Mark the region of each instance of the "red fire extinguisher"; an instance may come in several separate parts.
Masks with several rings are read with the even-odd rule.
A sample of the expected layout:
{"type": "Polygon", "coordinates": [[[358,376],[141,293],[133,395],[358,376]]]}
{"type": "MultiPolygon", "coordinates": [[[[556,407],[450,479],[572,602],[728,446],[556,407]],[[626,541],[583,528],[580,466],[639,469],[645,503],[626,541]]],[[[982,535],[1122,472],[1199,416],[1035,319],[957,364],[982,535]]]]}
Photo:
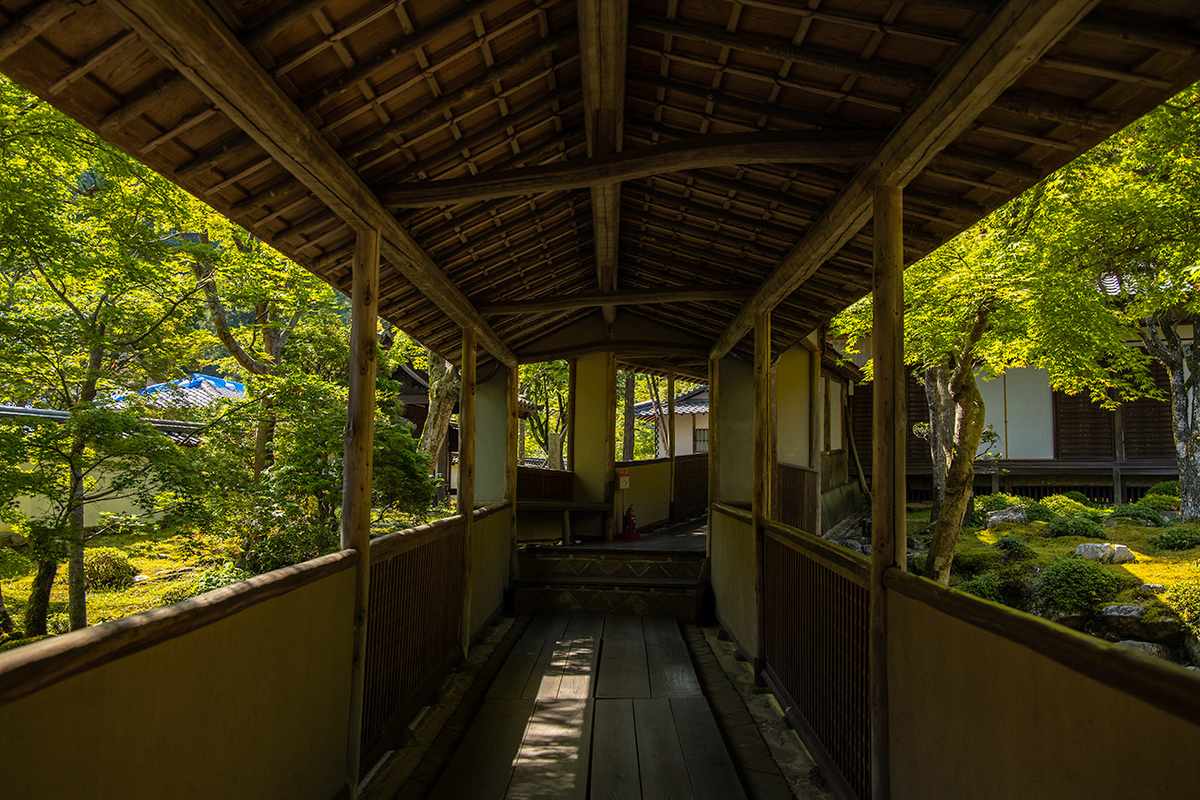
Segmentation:
{"type": "Polygon", "coordinates": [[[636,517],[633,512],[633,506],[630,505],[624,515],[622,522],[622,532],[619,538],[626,539],[640,539],[641,535],[636,532],[636,517]]]}

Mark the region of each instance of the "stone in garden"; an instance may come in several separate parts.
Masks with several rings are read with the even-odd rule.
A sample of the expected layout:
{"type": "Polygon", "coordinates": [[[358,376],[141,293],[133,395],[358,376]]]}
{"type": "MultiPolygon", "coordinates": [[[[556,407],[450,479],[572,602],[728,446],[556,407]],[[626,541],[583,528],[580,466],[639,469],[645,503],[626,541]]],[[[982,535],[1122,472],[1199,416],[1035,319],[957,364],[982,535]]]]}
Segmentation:
{"type": "Polygon", "coordinates": [[[151,578],[144,574],[139,574],[134,577],[133,582],[134,584],[138,584],[147,581],[151,580],[151,578]]]}
{"type": "Polygon", "coordinates": [[[1068,612],[1056,609],[1048,611],[1047,618],[1051,621],[1073,629],[1081,629],[1085,623],[1087,618],[1086,614],[1078,612],[1068,612]]]}
{"type": "Polygon", "coordinates": [[[1147,640],[1161,643],[1171,646],[1178,645],[1183,639],[1184,628],[1180,620],[1174,617],[1163,616],[1156,619],[1148,620],[1143,619],[1141,623],[1142,637],[1147,640]]]}
{"type": "Polygon", "coordinates": [[[1108,628],[1118,635],[1126,637],[1137,637],[1142,635],[1142,629],[1141,622],[1147,610],[1147,606],[1137,605],[1106,605],[1102,611],[1102,617],[1108,628]]]}
{"type": "Polygon", "coordinates": [[[1194,634],[1188,634],[1184,640],[1184,647],[1188,655],[1190,661],[1195,665],[1200,666],[1200,637],[1194,634]]]}
{"type": "Polygon", "coordinates": [[[1017,506],[992,511],[987,513],[985,527],[990,528],[1003,523],[1027,524],[1028,518],[1026,511],[1023,507],[1017,506]]]}
{"type": "Polygon", "coordinates": [[[1113,553],[1110,562],[1116,564],[1136,563],[1137,559],[1133,553],[1127,546],[1118,544],[1108,544],[1109,547],[1113,548],[1113,553]]]}
{"type": "Polygon", "coordinates": [[[1144,584],[1136,590],[1139,595],[1148,597],[1158,595],[1164,592],[1166,588],[1163,584],[1144,584]]]}
{"type": "Polygon", "coordinates": [[[1099,543],[1081,543],[1076,549],[1074,556],[1080,558],[1107,563],[1112,559],[1112,546],[1107,544],[1099,543]]]}
{"type": "Polygon", "coordinates": [[[1151,656],[1166,660],[1170,660],[1170,649],[1163,645],[1156,643],[1132,640],[1124,640],[1116,642],[1119,645],[1124,646],[1151,656]]]}

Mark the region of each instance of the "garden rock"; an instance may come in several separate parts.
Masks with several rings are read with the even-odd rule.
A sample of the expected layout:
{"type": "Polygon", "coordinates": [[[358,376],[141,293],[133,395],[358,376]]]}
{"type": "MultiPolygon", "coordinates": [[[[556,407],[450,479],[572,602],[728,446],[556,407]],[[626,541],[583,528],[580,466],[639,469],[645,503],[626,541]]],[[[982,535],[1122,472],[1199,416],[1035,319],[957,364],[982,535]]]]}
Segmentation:
{"type": "Polygon", "coordinates": [[[150,576],[143,574],[139,574],[134,577],[133,582],[135,584],[139,584],[151,580],[150,576]]]}
{"type": "Polygon", "coordinates": [[[1102,611],[1102,617],[1107,627],[1116,634],[1129,638],[1141,636],[1142,632],[1141,622],[1147,610],[1147,606],[1137,605],[1106,605],[1102,611]]]}
{"type": "Polygon", "coordinates": [[[1154,657],[1166,660],[1170,660],[1170,649],[1163,645],[1150,642],[1131,640],[1123,640],[1116,643],[1118,644],[1154,657]]]}
{"type": "Polygon", "coordinates": [[[1108,543],[1083,543],[1076,548],[1075,557],[1106,563],[1121,564],[1136,562],[1136,556],[1124,545],[1108,543]]]}
{"type": "Polygon", "coordinates": [[[1144,584],[1136,590],[1140,596],[1149,597],[1161,594],[1165,591],[1166,587],[1161,584],[1144,584]]]}
{"type": "Polygon", "coordinates": [[[1151,527],[1155,524],[1149,518],[1132,515],[1125,515],[1123,516],[1113,516],[1103,521],[1102,526],[1108,528],[1115,527],[1121,525],[1128,525],[1144,527],[1151,527]]]}
{"type": "Polygon", "coordinates": [[[1008,507],[987,513],[985,524],[986,528],[991,528],[997,525],[1005,523],[1024,524],[1028,524],[1028,516],[1025,508],[1018,506],[1008,507]]]}
{"type": "Polygon", "coordinates": [[[1188,634],[1184,640],[1184,647],[1191,662],[1195,665],[1200,666],[1200,637],[1194,634],[1188,634]]]}
{"type": "Polygon", "coordinates": [[[1087,619],[1087,614],[1076,612],[1068,612],[1056,609],[1052,609],[1047,613],[1047,618],[1051,621],[1076,630],[1082,629],[1087,619]]]}
{"type": "Polygon", "coordinates": [[[834,543],[859,553],[869,556],[871,553],[871,545],[869,539],[857,537],[852,536],[845,536],[835,540],[834,543]]]}

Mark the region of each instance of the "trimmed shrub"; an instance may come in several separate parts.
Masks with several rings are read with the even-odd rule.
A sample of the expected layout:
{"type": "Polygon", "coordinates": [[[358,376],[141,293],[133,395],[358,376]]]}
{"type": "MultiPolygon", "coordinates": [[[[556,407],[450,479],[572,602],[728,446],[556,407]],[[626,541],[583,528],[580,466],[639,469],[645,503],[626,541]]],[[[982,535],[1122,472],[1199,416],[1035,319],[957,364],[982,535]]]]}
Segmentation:
{"type": "Polygon", "coordinates": [[[1040,599],[1047,607],[1070,613],[1081,613],[1090,611],[1095,605],[1112,600],[1122,589],[1121,581],[1095,562],[1076,559],[1064,559],[1052,563],[1044,569],[1037,583],[1037,593],[1040,599]]]}
{"type": "Polygon", "coordinates": [[[956,554],[951,565],[952,572],[960,576],[968,577],[977,575],[997,569],[1001,563],[1002,553],[992,550],[973,550],[956,554]]]}
{"type": "Polygon", "coordinates": [[[960,583],[956,588],[961,591],[966,592],[981,598],[995,602],[1000,602],[1000,594],[996,582],[993,578],[986,576],[976,576],[960,583]]]}
{"type": "Polygon", "coordinates": [[[1180,503],[1179,498],[1166,495],[1154,494],[1148,494],[1136,502],[1136,506],[1158,512],[1163,511],[1177,511],[1180,503]]]}
{"type": "Polygon", "coordinates": [[[1031,522],[1036,521],[1048,522],[1056,518],[1056,513],[1049,507],[1040,502],[1035,501],[1026,506],[1027,517],[1031,522]]]}
{"type": "Polygon", "coordinates": [[[974,503],[975,511],[981,515],[993,511],[1018,505],[1021,505],[1019,499],[1013,496],[1002,493],[996,493],[992,494],[982,495],[974,497],[974,503]]]}
{"type": "Polygon", "coordinates": [[[1157,535],[1155,539],[1156,546],[1164,550],[1176,551],[1185,550],[1200,546],[1200,527],[1193,525],[1170,527],[1157,535]]]}
{"type": "Polygon", "coordinates": [[[1024,540],[1017,536],[1011,534],[1002,537],[994,544],[999,550],[1007,551],[1013,550],[1026,547],[1024,540]]]}
{"type": "Polygon", "coordinates": [[[1092,507],[1092,501],[1082,492],[1073,490],[1066,492],[1063,496],[1080,504],[1086,507],[1092,507]]]}
{"type": "Polygon", "coordinates": [[[1135,505],[1127,504],[1115,507],[1111,513],[1109,518],[1127,518],[1141,520],[1145,521],[1146,525],[1161,527],[1167,525],[1162,516],[1155,511],[1148,508],[1142,507],[1135,505]]]}
{"type": "Polygon", "coordinates": [[[1065,495],[1058,494],[1045,497],[1039,504],[1057,516],[1074,516],[1087,513],[1092,510],[1087,504],[1079,502],[1065,495]]]}
{"type": "Polygon", "coordinates": [[[1064,536],[1075,536],[1091,538],[1101,537],[1103,533],[1102,526],[1087,516],[1060,516],[1051,520],[1045,531],[1046,535],[1053,538],[1064,536]]]}
{"type": "Polygon", "coordinates": [[[138,572],[125,552],[112,546],[84,550],[84,572],[87,589],[104,588],[121,589],[131,585],[138,572]]]}
{"type": "Polygon", "coordinates": [[[1166,481],[1157,483],[1148,490],[1147,495],[1164,495],[1179,498],[1180,494],[1179,487],[1179,483],[1176,479],[1175,481],[1166,481]]]}
{"type": "Polygon", "coordinates": [[[1193,578],[1171,585],[1161,596],[1163,602],[1174,610],[1186,627],[1194,634],[1200,636],[1200,578],[1193,578]]]}

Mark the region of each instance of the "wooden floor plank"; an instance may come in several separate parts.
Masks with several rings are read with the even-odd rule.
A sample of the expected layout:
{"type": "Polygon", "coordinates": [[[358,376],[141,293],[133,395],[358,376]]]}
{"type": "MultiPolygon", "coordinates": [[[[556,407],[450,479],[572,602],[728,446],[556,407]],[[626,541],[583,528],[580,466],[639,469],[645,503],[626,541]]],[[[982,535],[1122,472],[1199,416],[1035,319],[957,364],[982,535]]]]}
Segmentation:
{"type": "Polygon", "coordinates": [[[633,701],[626,699],[596,699],[594,713],[590,794],[591,800],[641,800],[638,753],[634,718],[633,701]]]}
{"type": "Polygon", "coordinates": [[[535,706],[533,700],[506,698],[485,699],[479,712],[456,752],[449,762],[430,796],[430,800],[458,800],[469,797],[473,800],[502,800],[505,796],[513,773],[514,763],[521,748],[529,722],[535,706]]]}
{"type": "Polygon", "coordinates": [[[729,753],[707,701],[704,697],[691,698],[671,698],[669,702],[671,707],[679,740],[695,797],[699,800],[743,800],[746,796],[729,753]]]}
{"type": "Polygon", "coordinates": [[[558,610],[540,612],[534,616],[522,638],[537,639],[547,639],[551,641],[556,641],[563,638],[565,630],[571,616],[571,612],[558,610]]]}
{"type": "Polygon", "coordinates": [[[655,699],[638,699],[633,701],[639,763],[640,782],[643,800],[691,800],[694,796],[669,700],[665,698],[655,699]]]}
{"type": "Polygon", "coordinates": [[[592,736],[592,700],[539,700],[533,712],[523,740],[506,796],[507,800],[533,800],[537,798],[553,798],[565,800],[584,800],[587,796],[590,752],[592,736]]]}
{"type": "Polygon", "coordinates": [[[593,637],[598,640],[602,637],[604,629],[605,613],[600,611],[576,611],[571,613],[570,620],[564,635],[568,638],[593,637]]]}
{"type": "Polygon", "coordinates": [[[612,638],[636,638],[640,640],[644,638],[643,625],[643,618],[637,615],[617,614],[608,613],[605,617],[605,625],[603,635],[605,640],[612,638]]]}
{"type": "Polygon", "coordinates": [[[702,694],[691,658],[676,620],[668,617],[652,616],[644,619],[643,624],[646,642],[647,662],[652,697],[696,697],[702,694]]]}
{"type": "Polygon", "coordinates": [[[516,644],[489,689],[487,698],[517,698],[525,696],[525,690],[535,669],[540,662],[544,648],[553,649],[553,642],[547,642],[539,637],[529,637],[523,636],[516,644]]]}
{"type": "Polygon", "coordinates": [[[611,637],[607,635],[602,639],[595,694],[599,698],[650,698],[650,685],[645,642],[640,635],[636,638],[625,635],[611,637]]]}
{"type": "Polygon", "coordinates": [[[584,699],[594,696],[596,673],[597,675],[601,639],[597,637],[577,637],[570,640],[570,653],[559,684],[557,698],[562,699],[584,699]]]}

